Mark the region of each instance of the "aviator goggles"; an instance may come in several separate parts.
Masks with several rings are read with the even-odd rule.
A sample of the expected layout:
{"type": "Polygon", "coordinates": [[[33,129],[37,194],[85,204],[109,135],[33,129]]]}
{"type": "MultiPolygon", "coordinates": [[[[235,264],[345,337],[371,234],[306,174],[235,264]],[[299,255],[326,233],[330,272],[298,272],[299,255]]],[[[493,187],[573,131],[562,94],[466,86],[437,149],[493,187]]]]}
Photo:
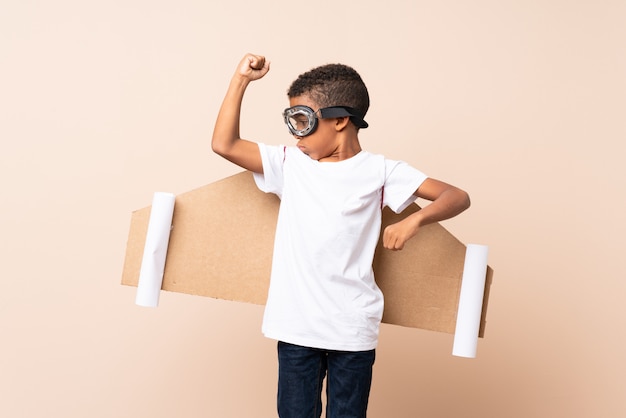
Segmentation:
{"type": "Polygon", "coordinates": [[[318,125],[318,118],[315,113],[319,113],[319,118],[323,119],[327,118],[344,117],[350,117],[350,120],[359,128],[367,128],[368,124],[363,119],[360,113],[355,109],[343,106],[334,106],[319,109],[317,112],[307,106],[301,105],[297,105],[284,110],[283,115],[284,121],[288,128],[290,133],[295,136],[302,137],[312,134],[316,129],[318,125]]]}

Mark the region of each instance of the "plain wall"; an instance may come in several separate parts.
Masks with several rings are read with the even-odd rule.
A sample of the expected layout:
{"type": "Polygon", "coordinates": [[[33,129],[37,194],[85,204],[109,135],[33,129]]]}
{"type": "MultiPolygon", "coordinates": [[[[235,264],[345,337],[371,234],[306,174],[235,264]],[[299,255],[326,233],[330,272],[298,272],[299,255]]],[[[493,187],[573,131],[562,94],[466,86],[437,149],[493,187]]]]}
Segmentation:
{"type": "Polygon", "coordinates": [[[264,53],[272,63],[270,74],[249,87],[242,115],[242,136],[269,143],[293,143],[281,120],[288,85],[300,73],[323,63],[340,62],[355,66],[368,85],[373,104],[366,118],[372,127],[361,132],[362,147],[406,162],[470,192],[473,204],[467,212],[442,224],[463,242],[490,245],[489,264],[495,269],[485,338],[480,341],[476,360],[451,356],[453,335],[382,325],[369,416],[376,418],[525,417],[626,417],[626,330],[624,246],[626,103],[626,1],[328,1],[306,2],[266,1],[214,2],[195,0],[161,1],[3,1],[0,5],[0,260],[0,417],[275,417],[276,343],[261,336],[262,307],[164,292],[156,310],[134,306],[135,288],[120,285],[131,211],[150,205],[154,191],[182,193],[241,171],[209,151],[213,123],[231,75],[244,52],[264,53]]]}

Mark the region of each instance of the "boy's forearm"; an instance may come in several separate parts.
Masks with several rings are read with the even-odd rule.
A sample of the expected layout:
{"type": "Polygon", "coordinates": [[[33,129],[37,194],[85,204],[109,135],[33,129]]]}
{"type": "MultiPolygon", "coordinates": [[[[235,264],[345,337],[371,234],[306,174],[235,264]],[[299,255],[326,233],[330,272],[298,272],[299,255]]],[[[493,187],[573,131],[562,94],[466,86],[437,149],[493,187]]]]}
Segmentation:
{"type": "Polygon", "coordinates": [[[250,81],[238,75],[234,75],[229,85],[227,92],[220,108],[214,129],[212,140],[212,147],[213,151],[223,156],[226,156],[237,140],[240,139],[240,132],[239,128],[240,122],[240,115],[243,98],[246,89],[250,81]]]}
{"type": "Polygon", "coordinates": [[[453,188],[445,191],[436,199],[417,212],[411,215],[415,217],[414,221],[418,227],[445,220],[456,216],[470,207],[470,199],[468,194],[462,190],[457,188],[453,188]]]}

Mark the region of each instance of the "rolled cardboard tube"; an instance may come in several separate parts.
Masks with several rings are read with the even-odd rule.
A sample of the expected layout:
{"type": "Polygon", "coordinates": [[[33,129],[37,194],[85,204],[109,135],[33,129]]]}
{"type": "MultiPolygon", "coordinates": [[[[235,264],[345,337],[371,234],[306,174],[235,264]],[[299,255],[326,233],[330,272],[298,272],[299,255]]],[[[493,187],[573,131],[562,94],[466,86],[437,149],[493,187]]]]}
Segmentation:
{"type": "Polygon", "coordinates": [[[487,267],[488,247],[484,245],[468,244],[466,250],[462,280],[459,301],[452,354],[456,356],[470,358],[475,358],[476,356],[482,310],[484,292],[485,288],[487,267]]]}
{"type": "Polygon", "coordinates": [[[139,277],[135,303],[140,306],[149,307],[157,307],[161,289],[172,222],[174,208],[175,198],[174,194],[162,192],[156,192],[153,197],[149,221],[139,277]]]}

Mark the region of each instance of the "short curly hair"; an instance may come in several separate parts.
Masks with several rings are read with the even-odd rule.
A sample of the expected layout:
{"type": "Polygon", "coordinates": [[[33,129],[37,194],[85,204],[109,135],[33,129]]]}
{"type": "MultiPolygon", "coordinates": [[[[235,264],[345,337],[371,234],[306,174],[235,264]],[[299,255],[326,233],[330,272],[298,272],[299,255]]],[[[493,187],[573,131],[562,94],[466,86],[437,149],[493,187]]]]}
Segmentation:
{"type": "Polygon", "coordinates": [[[368,110],[370,104],[368,91],[366,86],[358,72],[351,67],[343,64],[327,64],[312,69],[302,74],[292,83],[287,92],[288,97],[291,98],[307,95],[321,107],[340,106],[350,107],[362,113],[363,118],[368,110]]]}

